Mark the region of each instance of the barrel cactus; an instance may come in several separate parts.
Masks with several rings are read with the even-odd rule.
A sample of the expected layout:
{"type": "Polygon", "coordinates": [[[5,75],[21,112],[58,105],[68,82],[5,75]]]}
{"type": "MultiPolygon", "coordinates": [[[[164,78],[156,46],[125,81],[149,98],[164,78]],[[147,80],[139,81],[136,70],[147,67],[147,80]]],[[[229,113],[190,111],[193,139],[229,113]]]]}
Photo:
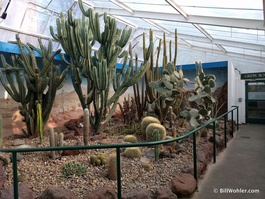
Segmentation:
{"type": "Polygon", "coordinates": [[[126,135],[123,140],[126,142],[135,143],[139,142],[138,141],[136,137],[137,136],[131,135],[126,135]]]}
{"type": "Polygon", "coordinates": [[[124,152],[125,157],[130,158],[138,158],[142,156],[142,153],[139,147],[128,147],[130,148],[126,148],[124,152]]]}
{"type": "Polygon", "coordinates": [[[145,116],[141,122],[141,133],[144,138],[146,138],[146,128],[147,128],[149,124],[154,123],[160,124],[160,122],[157,118],[150,116],[146,116],[146,118],[145,116]]]}
{"type": "Polygon", "coordinates": [[[150,123],[146,129],[146,140],[150,142],[152,141],[163,140],[166,138],[166,130],[164,126],[160,124],[156,123],[151,123],[151,125],[150,123]],[[159,135],[158,140],[155,134],[155,130],[157,129],[159,133],[159,135]]]}

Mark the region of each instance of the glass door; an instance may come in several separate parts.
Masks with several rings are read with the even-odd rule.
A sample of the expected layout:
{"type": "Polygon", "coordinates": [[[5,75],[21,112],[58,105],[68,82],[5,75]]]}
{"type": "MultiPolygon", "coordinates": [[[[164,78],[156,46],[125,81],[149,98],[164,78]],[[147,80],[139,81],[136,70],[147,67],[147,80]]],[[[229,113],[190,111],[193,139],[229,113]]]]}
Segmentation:
{"type": "Polygon", "coordinates": [[[246,122],[248,123],[265,124],[265,81],[254,81],[256,82],[247,81],[246,84],[246,122]]]}

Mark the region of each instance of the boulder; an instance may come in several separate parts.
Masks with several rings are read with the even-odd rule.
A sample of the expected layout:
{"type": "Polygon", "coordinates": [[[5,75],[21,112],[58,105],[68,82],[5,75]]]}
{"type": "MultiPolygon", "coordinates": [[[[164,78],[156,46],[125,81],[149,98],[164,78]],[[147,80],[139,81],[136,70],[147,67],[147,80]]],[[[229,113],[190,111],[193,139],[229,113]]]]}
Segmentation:
{"type": "Polygon", "coordinates": [[[148,191],[142,188],[137,188],[139,189],[135,189],[124,194],[122,194],[122,199],[151,199],[150,195],[148,191]]]}
{"type": "Polygon", "coordinates": [[[196,181],[193,176],[194,175],[183,173],[179,175],[174,177],[171,181],[171,188],[172,192],[176,194],[179,197],[190,197],[194,192],[196,188],[196,181]]]}
{"type": "Polygon", "coordinates": [[[108,186],[104,186],[104,187],[99,188],[94,191],[90,192],[87,192],[84,197],[83,199],[117,199],[117,194],[116,194],[114,189],[113,188],[108,186]]]}
{"type": "Polygon", "coordinates": [[[38,198],[39,199],[76,199],[75,195],[74,194],[74,193],[69,190],[63,188],[57,187],[50,187],[46,189],[38,198]]]}
{"type": "MultiPolygon", "coordinates": [[[[23,182],[18,184],[18,189],[19,199],[35,199],[36,197],[36,193],[30,188],[26,182],[23,182]]],[[[1,197],[0,198],[5,199],[10,199],[14,198],[14,192],[13,185],[11,185],[5,189],[3,189],[1,193],[1,197]]]]}
{"type": "Polygon", "coordinates": [[[169,187],[162,187],[164,188],[160,188],[156,190],[156,199],[178,199],[177,195],[173,193],[169,187]]]}

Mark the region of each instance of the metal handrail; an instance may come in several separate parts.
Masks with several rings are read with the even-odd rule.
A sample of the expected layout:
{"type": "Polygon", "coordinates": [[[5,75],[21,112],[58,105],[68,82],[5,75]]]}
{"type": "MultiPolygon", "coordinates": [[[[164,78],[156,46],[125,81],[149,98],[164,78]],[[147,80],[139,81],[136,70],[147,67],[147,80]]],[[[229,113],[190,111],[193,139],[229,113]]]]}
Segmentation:
{"type": "MultiPolygon", "coordinates": [[[[232,106],[231,110],[205,123],[199,127],[189,132],[184,135],[174,138],[158,141],[149,142],[133,143],[112,144],[100,145],[73,146],[55,147],[33,148],[26,148],[0,149],[0,152],[8,153],[12,153],[12,161],[13,177],[14,199],[18,199],[18,186],[17,163],[17,153],[28,152],[52,151],[69,150],[78,150],[99,149],[116,148],[117,166],[117,181],[118,199],[121,199],[121,188],[122,190],[121,183],[121,170],[120,149],[123,148],[132,147],[151,146],[163,144],[181,140],[190,136],[193,135],[193,149],[194,177],[196,181],[196,189],[197,187],[198,178],[197,175],[197,163],[196,140],[196,133],[201,129],[208,126],[209,124],[213,123],[213,163],[217,162],[216,161],[216,142],[215,135],[216,121],[224,117],[224,126],[225,148],[227,141],[226,137],[227,129],[226,131],[227,125],[226,126],[227,116],[231,111],[232,117],[233,120],[233,112],[235,109],[237,112],[237,131],[238,129],[238,106],[232,106]]],[[[233,127],[233,121],[232,119],[232,136],[234,132],[233,127]]]]}

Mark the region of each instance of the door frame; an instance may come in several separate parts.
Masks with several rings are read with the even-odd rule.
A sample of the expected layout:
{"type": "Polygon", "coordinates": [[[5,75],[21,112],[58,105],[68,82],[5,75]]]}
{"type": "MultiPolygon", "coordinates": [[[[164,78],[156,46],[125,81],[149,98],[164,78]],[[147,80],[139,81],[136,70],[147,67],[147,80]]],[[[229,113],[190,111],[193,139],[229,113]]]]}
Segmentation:
{"type": "Polygon", "coordinates": [[[251,80],[249,81],[245,81],[245,104],[246,116],[245,114],[246,123],[257,124],[265,124],[265,116],[264,114],[264,119],[258,118],[249,118],[248,115],[248,101],[249,103],[248,94],[248,87],[249,83],[262,82],[264,82],[265,84],[265,80],[251,80]]]}

